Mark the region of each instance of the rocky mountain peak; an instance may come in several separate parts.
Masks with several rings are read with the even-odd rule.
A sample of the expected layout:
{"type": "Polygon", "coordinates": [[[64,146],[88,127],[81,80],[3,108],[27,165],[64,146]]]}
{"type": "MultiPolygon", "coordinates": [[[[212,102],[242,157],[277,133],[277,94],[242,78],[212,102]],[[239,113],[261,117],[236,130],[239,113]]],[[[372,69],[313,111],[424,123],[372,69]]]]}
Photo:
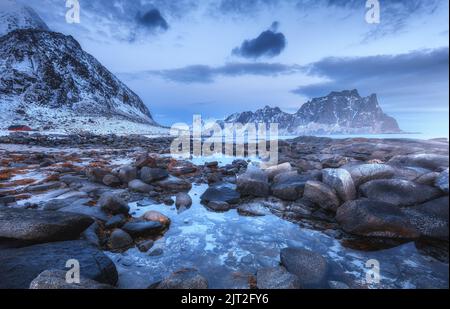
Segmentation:
{"type": "MultiPolygon", "coordinates": [[[[61,128],[68,129],[76,127],[82,130],[98,129],[98,125],[107,126],[120,125],[120,129],[124,131],[133,126],[129,122],[146,126],[157,126],[149,110],[138,96],[92,56],[84,51],[74,37],[51,31],[30,8],[13,5],[11,1],[6,1],[6,5],[9,9],[6,13],[2,13],[9,23],[7,34],[0,36],[0,119],[3,127],[19,123],[34,128],[61,128]]],[[[113,128],[105,132],[115,132],[113,128]]]]}
{"type": "Polygon", "coordinates": [[[0,3],[0,36],[5,35],[10,32],[19,29],[31,29],[50,30],[46,24],[33,9],[27,6],[20,4],[13,0],[2,0],[0,3]]]}
{"type": "Polygon", "coordinates": [[[361,97],[357,89],[352,90],[334,91],[323,97],[314,98],[303,104],[295,114],[284,113],[280,108],[267,106],[254,112],[237,113],[225,119],[225,122],[231,122],[250,123],[255,122],[274,123],[278,123],[283,134],[335,134],[392,133],[401,131],[395,119],[385,114],[378,103],[377,95],[373,94],[366,97],[361,97]]]}

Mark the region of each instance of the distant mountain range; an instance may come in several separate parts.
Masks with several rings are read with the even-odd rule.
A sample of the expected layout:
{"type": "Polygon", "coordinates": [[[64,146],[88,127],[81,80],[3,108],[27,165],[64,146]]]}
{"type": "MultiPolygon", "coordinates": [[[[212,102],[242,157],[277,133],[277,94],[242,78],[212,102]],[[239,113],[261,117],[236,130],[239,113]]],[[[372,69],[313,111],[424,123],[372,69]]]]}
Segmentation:
{"type": "Polygon", "coordinates": [[[13,1],[6,0],[1,2],[0,26],[0,106],[0,117],[3,126],[10,124],[24,124],[34,128],[63,129],[75,129],[93,131],[104,133],[129,130],[133,133],[146,133],[150,127],[159,126],[153,119],[149,110],[138,96],[109,71],[92,56],[84,51],[73,37],[50,31],[47,26],[31,8],[17,4],[13,1]]]}
{"type": "Polygon", "coordinates": [[[279,107],[271,107],[267,106],[254,112],[249,111],[230,115],[221,123],[240,123],[244,124],[253,123],[278,123],[280,134],[293,135],[316,134],[365,134],[388,133],[397,133],[402,132],[394,118],[385,114],[378,103],[377,96],[373,94],[367,97],[361,97],[357,90],[345,90],[340,92],[332,92],[328,95],[323,97],[315,98],[302,105],[296,113],[292,114],[284,112],[279,107]]]}

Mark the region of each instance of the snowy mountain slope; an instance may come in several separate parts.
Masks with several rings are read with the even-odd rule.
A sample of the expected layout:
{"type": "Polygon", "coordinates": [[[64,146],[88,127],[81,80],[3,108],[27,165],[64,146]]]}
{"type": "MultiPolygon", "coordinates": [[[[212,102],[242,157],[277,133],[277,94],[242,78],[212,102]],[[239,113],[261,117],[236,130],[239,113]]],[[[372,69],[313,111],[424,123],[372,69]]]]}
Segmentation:
{"type": "Polygon", "coordinates": [[[48,26],[42,20],[34,10],[29,7],[18,4],[12,0],[0,0],[0,37],[14,30],[21,29],[32,29],[49,30],[48,26]]]}
{"type": "Polygon", "coordinates": [[[294,114],[285,113],[278,108],[266,107],[255,112],[246,112],[234,114],[226,118],[223,122],[228,123],[236,122],[243,123],[278,123],[281,134],[339,134],[396,133],[401,132],[396,120],[384,113],[378,103],[377,96],[373,94],[367,97],[361,97],[357,90],[346,90],[341,92],[333,92],[324,97],[316,98],[302,105],[300,109],[294,114]]]}
{"type": "Polygon", "coordinates": [[[117,128],[117,122],[121,123],[120,127],[138,127],[147,134],[153,127],[160,127],[153,119],[149,110],[138,96],[89,54],[85,52],[73,37],[50,31],[31,8],[10,5],[7,13],[2,13],[5,18],[0,20],[3,29],[13,30],[0,37],[0,126],[4,128],[12,124],[25,124],[36,129],[82,130],[111,133],[117,128]],[[26,29],[14,29],[22,26],[26,29]]]}

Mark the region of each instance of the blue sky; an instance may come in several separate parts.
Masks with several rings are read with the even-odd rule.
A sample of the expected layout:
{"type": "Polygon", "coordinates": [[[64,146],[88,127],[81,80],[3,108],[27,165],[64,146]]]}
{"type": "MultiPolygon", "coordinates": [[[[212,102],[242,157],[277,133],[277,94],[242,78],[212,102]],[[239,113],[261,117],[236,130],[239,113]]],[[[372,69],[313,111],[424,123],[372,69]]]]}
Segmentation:
{"type": "Polygon", "coordinates": [[[23,1],[34,8],[53,30],[74,36],[86,51],[93,55],[138,94],[149,107],[156,121],[166,125],[181,121],[190,123],[195,112],[205,117],[222,118],[234,112],[257,109],[266,105],[277,106],[288,112],[294,112],[311,97],[327,95],[331,91],[357,88],[361,95],[378,94],[380,103],[385,112],[395,117],[403,130],[448,136],[449,121],[448,56],[448,0],[380,0],[381,14],[380,24],[368,24],[365,19],[366,0],[188,0],[80,0],[81,24],[67,24],[64,17],[66,10],[63,0],[29,0],[23,1]]]}

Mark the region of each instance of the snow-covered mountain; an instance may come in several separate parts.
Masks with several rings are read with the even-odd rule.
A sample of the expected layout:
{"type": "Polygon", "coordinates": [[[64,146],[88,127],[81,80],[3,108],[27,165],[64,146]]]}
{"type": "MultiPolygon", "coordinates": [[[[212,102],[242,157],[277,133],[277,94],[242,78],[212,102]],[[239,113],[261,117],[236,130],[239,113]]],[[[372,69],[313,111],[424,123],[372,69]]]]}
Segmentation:
{"type": "Polygon", "coordinates": [[[0,119],[3,127],[19,123],[33,128],[86,130],[101,133],[116,133],[117,129],[124,132],[131,128],[137,129],[128,133],[147,133],[149,127],[158,126],[152,117],[149,110],[138,96],[89,54],[85,52],[73,37],[50,31],[46,25],[32,9],[8,2],[8,13],[1,15],[7,18],[0,20],[3,29],[7,29],[7,33],[0,37],[0,119]]]}
{"type": "Polygon", "coordinates": [[[401,131],[396,120],[384,113],[378,103],[377,96],[373,94],[367,97],[361,97],[357,90],[345,90],[341,92],[333,92],[326,96],[314,99],[302,105],[298,111],[294,114],[290,114],[282,111],[277,107],[273,108],[267,106],[254,112],[250,112],[236,113],[226,118],[223,122],[228,123],[278,123],[281,134],[357,134],[384,133],[397,133],[401,131]]]}
{"type": "Polygon", "coordinates": [[[27,6],[17,4],[14,0],[0,0],[0,37],[14,30],[21,29],[32,29],[49,30],[48,26],[44,22],[33,9],[27,6]]]}

